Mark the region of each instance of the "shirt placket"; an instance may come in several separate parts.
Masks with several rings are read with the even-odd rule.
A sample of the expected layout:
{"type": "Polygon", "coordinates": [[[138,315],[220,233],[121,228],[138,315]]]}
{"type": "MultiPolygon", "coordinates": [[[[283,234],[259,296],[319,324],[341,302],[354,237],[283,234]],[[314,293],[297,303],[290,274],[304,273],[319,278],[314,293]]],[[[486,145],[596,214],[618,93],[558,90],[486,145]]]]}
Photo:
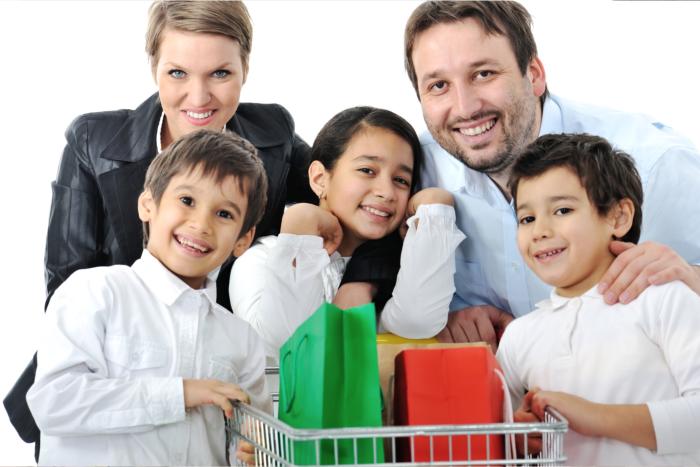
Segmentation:
{"type": "MultiPolygon", "coordinates": [[[[202,298],[192,292],[183,297],[182,304],[173,314],[177,325],[177,342],[179,355],[177,373],[185,379],[197,378],[195,372],[196,364],[196,355],[200,310],[202,298]]],[[[174,444],[173,463],[177,465],[187,465],[187,454],[191,436],[190,429],[191,423],[189,419],[193,414],[186,412],[186,422],[180,425],[178,436],[180,442],[174,444]]]]}

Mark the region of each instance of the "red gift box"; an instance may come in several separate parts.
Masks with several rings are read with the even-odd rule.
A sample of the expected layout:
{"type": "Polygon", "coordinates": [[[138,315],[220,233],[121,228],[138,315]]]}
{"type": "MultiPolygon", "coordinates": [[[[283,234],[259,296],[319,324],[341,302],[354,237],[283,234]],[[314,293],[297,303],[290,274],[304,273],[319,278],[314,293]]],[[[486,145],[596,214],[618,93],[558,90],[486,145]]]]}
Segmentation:
{"type": "MultiPolygon", "coordinates": [[[[433,425],[456,424],[500,423],[503,419],[503,386],[495,370],[501,370],[488,345],[444,349],[409,349],[398,354],[395,363],[394,419],[396,425],[433,425]]],[[[409,462],[504,459],[504,435],[454,435],[450,436],[433,436],[431,458],[431,442],[428,436],[415,436],[411,446],[411,438],[397,439],[397,460],[409,462]]]]}

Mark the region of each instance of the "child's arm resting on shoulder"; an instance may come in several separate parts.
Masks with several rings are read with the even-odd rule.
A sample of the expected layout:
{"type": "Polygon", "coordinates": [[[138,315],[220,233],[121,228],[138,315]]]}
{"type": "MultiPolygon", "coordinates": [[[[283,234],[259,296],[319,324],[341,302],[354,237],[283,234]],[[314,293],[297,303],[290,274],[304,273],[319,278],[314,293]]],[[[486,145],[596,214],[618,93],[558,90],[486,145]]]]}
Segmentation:
{"type": "Polygon", "coordinates": [[[630,444],[643,447],[655,451],[657,446],[654,428],[649,409],[646,404],[605,404],[595,403],[577,396],[561,392],[542,391],[536,388],[528,393],[518,411],[522,413],[533,412],[540,420],[544,420],[544,411],[547,406],[552,407],[560,412],[568,421],[571,429],[585,436],[600,437],[615,439],[630,444]]]}

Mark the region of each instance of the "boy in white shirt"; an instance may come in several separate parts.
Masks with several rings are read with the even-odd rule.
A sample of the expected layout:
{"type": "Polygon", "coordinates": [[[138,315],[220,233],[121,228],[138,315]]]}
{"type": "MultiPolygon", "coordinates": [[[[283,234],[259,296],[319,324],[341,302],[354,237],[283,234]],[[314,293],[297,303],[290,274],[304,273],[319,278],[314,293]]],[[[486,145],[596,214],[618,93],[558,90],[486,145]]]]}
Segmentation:
{"type": "Polygon", "coordinates": [[[234,134],[203,130],[189,134],[173,144],[153,160],[146,175],[145,186],[138,203],[138,213],[144,224],[146,249],[132,267],[119,265],[77,271],[56,291],[47,310],[45,331],[39,348],[37,378],[26,399],[42,434],[39,464],[74,465],[225,465],[228,457],[223,412],[231,417],[231,399],[245,401],[271,412],[271,402],[265,386],[263,345],[253,328],[216,304],[215,278],[210,277],[231,254],[238,256],[249,246],[265,205],[267,179],[254,146],[234,134]]]}
{"type": "MultiPolygon", "coordinates": [[[[545,407],[554,407],[568,419],[572,431],[565,437],[564,448],[569,464],[590,465],[676,464],[700,464],[700,297],[680,281],[649,287],[632,303],[607,305],[595,287],[614,258],[608,247],[613,238],[636,243],[641,231],[642,186],[632,159],[626,154],[613,149],[605,139],[587,135],[546,135],[534,142],[514,164],[510,184],[519,223],[518,246],[529,267],[545,282],[555,287],[549,299],[538,304],[537,310],[510,323],[499,345],[497,356],[504,371],[517,412],[516,421],[542,420],[545,407]]],[[[538,450],[538,440],[530,438],[529,451],[538,450]]]]}

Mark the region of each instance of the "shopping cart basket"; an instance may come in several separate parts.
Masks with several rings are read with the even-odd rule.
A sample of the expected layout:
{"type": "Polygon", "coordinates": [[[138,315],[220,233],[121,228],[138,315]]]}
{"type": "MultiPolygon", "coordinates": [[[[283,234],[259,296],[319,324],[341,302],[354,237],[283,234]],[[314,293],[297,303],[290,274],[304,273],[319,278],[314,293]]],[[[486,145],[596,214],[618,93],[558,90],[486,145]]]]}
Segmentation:
{"type": "MultiPolygon", "coordinates": [[[[342,440],[353,442],[356,465],[358,457],[357,444],[359,440],[372,440],[374,447],[374,461],[372,465],[562,465],[567,460],[563,452],[563,438],[568,426],[566,419],[554,410],[548,408],[543,423],[513,423],[427,426],[403,426],[372,428],[310,429],[296,429],[253,407],[235,402],[232,418],[227,420],[227,434],[232,440],[231,461],[235,463],[235,451],[237,442],[242,439],[253,445],[255,452],[256,465],[269,466],[296,466],[294,443],[310,443],[316,448],[316,463],[311,465],[320,465],[322,442],[327,450],[330,442],[335,453],[334,459],[339,459],[338,443],[342,440]],[[502,455],[490,454],[489,435],[502,435],[508,439],[514,434],[523,453],[516,458],[502,459],[502,455]],[[396,459],[397,443],[411,443],[411,460],[415,459],[413,448],[417,440],[427,440],[430,447],[430,461],[401,462],[396,459]],[[486,439],[486,459],[472,459],[471,446],[478,439],[486,439]],[[536,456],[527,453],[527,438],[542,437],[542,452],[536,456]],[[434,460],[434,445],[439,442],[447,442],[449,456],[447,460],[434,460]],[[465,445],[466,438],[466,452],[452,452],[455,444],[465,445]],[[379,458],[380,447],[382,443],[386,446],[384,458],[379,458]]],[[[341,465],[338,461],[329,465],[341,465]]]]}

